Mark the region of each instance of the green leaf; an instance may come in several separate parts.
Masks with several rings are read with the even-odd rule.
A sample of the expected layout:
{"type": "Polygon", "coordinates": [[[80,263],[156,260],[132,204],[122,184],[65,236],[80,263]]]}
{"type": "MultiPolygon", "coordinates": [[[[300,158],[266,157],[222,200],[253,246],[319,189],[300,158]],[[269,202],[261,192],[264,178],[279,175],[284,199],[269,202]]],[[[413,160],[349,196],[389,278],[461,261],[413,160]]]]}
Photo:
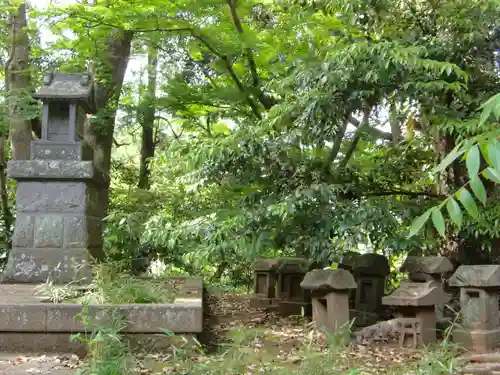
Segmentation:
{"type": "Polygon", "coordinates": [[[418,217],[413,221],[409,231],[408,239],[412,237],[420,231],[429,218],[431,214],[431,210],[428,210],[418,217]]]}
{"type": "Polygon", "coordinates": [[[461,209],[459,205],[454,198],[450,197],[447,202],[446,205],[447,210],[450,217],[450,218],[457,227],[460,228],[462,224],[463,219],[463,215],[461,209]]]}
{"type": "Polygon", "coordinates": [[[454,148],[441,162],[434,170],[434,173],[438,173],[444,170],[460,156],[465,152],[465,149],[462,149],[462,143],[458,143],[454,148]]]}
{"type": "Polygon", "coordinates": [[[432,210],[432,221],[435,227],[441,236],[445,237],[445,223],[444,218],[439,208],[435,207],[432,210]]]}
{"type": "Polygon", "coordinates": [[[478,174],[480,166],[480,150],[478,145],[476,144],[468,151],[466,159],[466,164],[469,176],[471,179],[478,174]]]}
{"type": "Polygon", "coordinates": [[[496,183],[500,183],[500,172],[497,170],[491,167],[487,167],[483,172],[482,175],[486,178],[496,183]]]}
{"type": "Polygon", "coordinates": [[[481,201],[485,206],[486,202],[486,192],[485,188],[483,184],[478,176],[476,176],[471,178],[470,182],[470,186],[475,195],[479,201],[481,201]]]}
{"type": "Polygon", "coordinates": [[[500,117],[500,93],[493,96],[486,101],[481,107],[483,110],[480,117],[479,127],[483,125],[490,117],[493,114],[496,120],[500,117]]]}
{"type": "Polygon", "coordinates": [[[473,197],[472,196],[467,189],[463,187],[456,194],[457,197],[463,205],[466,210],[472,217],[476,218],[479,214],[478,209],[473,197]]]}
{"type": "Polygon", "coordinates": [[[500,170],[500,143],[495,140],[487,144],[487,150],[489,158],[489,162],[491,166],[495,168],[496,170],[500,170]]]}

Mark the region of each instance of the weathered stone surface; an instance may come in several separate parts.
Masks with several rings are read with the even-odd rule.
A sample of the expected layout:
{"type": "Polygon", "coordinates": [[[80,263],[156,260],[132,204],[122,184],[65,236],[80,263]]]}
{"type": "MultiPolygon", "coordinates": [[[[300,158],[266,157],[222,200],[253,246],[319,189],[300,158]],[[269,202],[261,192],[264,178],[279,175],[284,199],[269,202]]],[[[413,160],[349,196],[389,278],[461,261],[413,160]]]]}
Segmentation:
{"type": "Polygon", "coordinates": [[[481,288],[500,287],[500,265],[474,265],[472,266],[460,266],[449,280],[449,285],[456,287],[474,287],[481,288]]]}
{"type": "Polygon", "coordinates": [[[253,271],[276,271],[277,268],[279,264],[279,260],[278,259],[270,258],[257,258],[254,262],[252,266],[253,271]]]}
{"type": "Polygon", "coordinates": [[[307,273],[309,269],[310,263],[307,259],[301,258],[279,258],[279,264],[277,270],[278,273],[287,273],[291,274],[292,273],[303,274],[307,273]]]}
{"type": "MultiPolygon", "coordinates": [[[[170,330],[174,332],[191,333],[201,332],[203,320],[201,298],[170,304],[146,304],[114,305],[89,305],[88,314],[92,323],[102,325],[112,324],[113,311],[121,317],[125,325],[123,332],[132,333],[160,333],[164,330],[170,330]]],[[[84,332],[90,328],[83,325],[80,319],[75,316],[82,312],[83,306],[78,304],[59,304],[41,303],[39,304],[24,304],[0,305],[0,313],[3,318],[0,322],[0,331],[45,332],[69,332],[73,333],[84,332]]]]}
{"type": "MultiPolygon", "coordinates": [[[[175,332],[195,333],[203,331],[202,325],[203,321],[201,299],[192,299],[178,300],[173,304],[135,304],[114,306],[112,305],[91,305],[87,310],[93,324],[103,325],[112,324],[113,311],[121,317],[125,325],[123,332],[134,333],[161,333],[163,329],[175,332]]],[[[47,331],[52,332],[84,332],[85,328],[79,319],[74,318],[76,314],[80,313],[83,305],[58,304],[47,307],[47,331]]]]}
{"type": "Polygon", "coordinates": [[[24,305],[0,305],[0,332],[30,331],[33,332],[45,332],[46,328],[46,312],[42,305],[31,304],[24,305]]]}
{"type": "Polygon", "coordinates": [[[107,176],[93,167],[93,150],[82,139],[87,110],[91,112],[93,87],[88,74],[49,73],[44,79],[44,85],[34,97],[43,100],[41,139],[31,143],[31,160],[13,160],[8,163],[8,175],[17,180],[16,209],[17,218],[13,246],[2,282],[42,282],[48,278],[57,283],[78,282],[90,282],[92,273],[88,262],[92,256],[98,259],[102,258],[102,221],[107,203],[109,180],[107,176]]]}
{"type": "Polygon", "coordinates": [[[93,248],[102,246],[102,228],[103,224],[101,218],[80,215],[82,216],[68,216],[64,217],[64,242],[63,246],[66,248],[80,248],[84,247],[93,248]]]}
{"type": "Polygon", "coordinates": [[[465,330],[460,327],[453,328],[452,334],[453,340],[456,344],[465,349],[476,352],[488,352],[493,350],[497,348],[500,341],[500,328],[495,329],[491,330],[465,330]]]}
{"type": "Polygon", "coordinates": [[[35,216],[34,237],[34,248],[61,248],[63,243],[63,218],[59,215],[45,215],[41,216],[35,216]]]}
{"type": "Polygon", "coordinates": [[[93,161],[93,150],[84,142],[76,142],[72,143],[64,142],[57,143],[52,141],[37,140],[32,142],[31,147],[31,159],[42,160],[62,160],[85,161],[93,161]]]}
{"type": "MultiPolygon", "coordinates": [[[[317,329],[321,330],[325,330],[331,333],[341,331],[348,332],[350,315],[349,314],[349,302],[347,290],[336,290],[323,295],[313,294],[312,303],[312,316],[317,329]]],[[[341,270],[347,272],[349,271],[343,270],[341,270]]]]}
{"type": "Polygon", "coordinates": [[[322,291],[326,292],[340,290],[356,289],[357,286],[353,276],[349,271],[342,269],[332,269],[322,270],[318,269],[310,271],[306,274],[300,286],[304,289],[314,291],[322,291]]]}
{"type": "Polygon", "coordinates": [[[310,263],[307,259],[301,258],[297,258],[287,257],[285,258],[257,258],[254,262],[252,268],[255,271],[275,271],[281,273],[307,273],[310,263]]]}
{"type": "Polygon", "coordinates": [[[359,312],[356,324],[362,323],[360,318],[363,314],[363,312],[369,312],[373,313],[378,312],[381,306],[381,302],[385,289],[385,278],[378,276],[372,276],[364,274],[362,275],[359,274],[355,277],[357,285],[355,299],[355,309],[359,312]]]}
{"type": "Polygon", "coordinates": [[[33,240],[34,232],[34,216],[21,214],[16,219],[16,223],[13,234],[12,239],[12,246],[17,247],[28,248],[33,246],[34,238],[33,240]]]}
{"type": "Polygon", "coordinates": [[[432,306],[437,304],[446,303],[451,299],[451,296],[445,293],[442,288],[431,282],[425,283],[405,282],[401,282],[400,287],[394,291],[391,295],[382,298],[382,305],[399,306],[432,306]]]}
{"type": "Polygon", "coordinates": [[[453,266],[451,262],[445,257],[435,256],[426,256],[422,257],[414,256],[408,256],[403,264],[401,268],[401,272],[417,273],[434,274],[440,274],[453,271],[453,266]]]}
{"type": "Polygon", "coordinates": [[[95,169],[91,161],[55,160],[12,160],[8,162],[8,176],[17,180],[45,180],[55,179],[58,180],[90,180],[102,185],[106,185],[108,181],[107,177],[95,169]]]}
{"type": "MultiPolygon", "coordinates": [[[[82,313],[82,304],[73,304],[66,303],[62,304],[42,304],[46,315],[46,324],[43,331],[52,332],[68,332],[72,333],[83,332],[85,329],[80,318],[79,319],[78,314],[82,313]]],[[[41,310],[41,305],[37,307],[41,310]]]]}
{"type": "Polygon", "coordinates": [[[87,352],[87,344],[76,340],[72,342],[70,333],[57,333],[35,332],[0,332],[0,351],[5,352],[29,354],[74,353],[80,356],[84,357],[87,352]]]}
{"type": "Polygon", "coordinates": [[[73,100],[86,101],[88,107],[87,109],[91,114],[93,106],[91,104],[93,88],[90,75],[87,73],[72,73],[56,72],[54,73],[46,73],[44,77],[44,84],[33,96],[34,99],[51,100],[56,102],[73,100]]]}
{"type": "Polygon", "coordinates": [[[121,305],[120,310],[128,324],[125,332],[158,333],[165,329],[180,332],[191,333],[202,332],[203,316],[201,300],[192,300],[187,303],[177,303],[168,305],[150,305],[146,306],[132,305],[121,305]]]}
{"type": "Polygon", "coordinates": [[[49,182],[19,181],[17,186],[16,203],[16,212],[35,213],[43,214],[48,213],[85,213],[91,216],[99,217],[102,212],[99,199],[100,190],[95,187],[82,182],[49,182]]]}
{"type": "MultiPolygon", "coordinates": [[[[86,344],[78,340],[71,340],[72,333],[55,333],[9,332],[0,332],[0,351],[4,352],[30,354],[50,354],[73,353],[82,358],[86,356],[88,348],[86,344]]],[[[176,338],[163,334],[140,333],[138,334],[124,334],[120,337],[129,345],[132,350],[140,349],[142,351],[149,353],[160,353],[164,354],[183,341],[176,338]]],[[[181,336],[194,344],[196,338],[194,334],[185,333],[181,336]]],[[[52,375],[60,374],[55,371],[48,371],[52,375]]],[[[70,370],[72,374],[75,370],[70,370]]],[[[32,367],[31,363],[28,370],[32,367]]]]}
{"type": "Polygon", "coordinates": [[[73,281],[88,282],[91,278],[91,272],[90,268],[85,266],[89,260],[89,252],[85,249],[81,249],[41,248],[36,249],[30,248],[13,248],[10,252],[6,268],[2,276],[2,282],[37,283],[42,283],[49,279],[57,283],[67,283],[73,281]]]}
{"type": "Polygon", "coordinates": [[[180,298],[202,298],[203,288],[203,278],[199,277],[173,276],[166,279],[160,278],[156,278],[149,276],[142,276],[140,278],[149,282],[156,283],[163,285],[166,291],[170,292],[175,289],[176,295],[180,298]]]}
{"type": "Polygon", "coordinates": [[[380,254],[369,253],[367,254],[362,254],[354,252],[349,252],[344,255],[339,267],[347,270],[355,274],[386,277],[390,272],[390,267],[387,258],[380,254]]]}
{"type": "Polygon", "coordinates": [[[498,312],[499,298],[498,292],[490,289],[484,289],[465,287],[460,288],[460,302],[462,319],[461,326],[464,328],[475,330],[480,329],[484,329],[488,330],[500,327],[500,317],[498,312]]]}

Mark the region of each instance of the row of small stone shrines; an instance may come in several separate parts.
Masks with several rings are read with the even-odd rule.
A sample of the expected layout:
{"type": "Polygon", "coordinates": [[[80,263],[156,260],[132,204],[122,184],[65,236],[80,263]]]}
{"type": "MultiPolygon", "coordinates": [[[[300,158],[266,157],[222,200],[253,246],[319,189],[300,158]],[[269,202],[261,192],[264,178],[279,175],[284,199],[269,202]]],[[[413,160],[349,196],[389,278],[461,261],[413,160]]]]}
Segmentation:
{"type": "MultiPolygon", "coordinates": [[[[407,257],[400,271],[408,273],[408,279],[401,282],[400,287],[388,296],[384,296],[385,279],[389,272],[387,261],[382,255],[349,253],[337,269],[315,269],[303,258],[258,259],[254,264],[255,282],[251,303],[253,307],[279,310],[282,315],[301,314],[312,315],[317,328],[333,333],[349,328],[352,320],[363,320],[357,327],[375,323],[379,318],[378,314],[382,306],[393,307],[398,323],[397,332],[401,346],[414,346],[425,345],[435,341],[438,320],[443,318],[444,305],[452,299],[445,291],[440,277],[454,271],[451,262],[445,257],[407,257]]],[[[500,318],[499,309],[500,265],[495,265],[459,266],[448,282],[450,286],[460,288],[460,318],[452,329],[453,340],[463,347],[477,351],[488,351],[500,344],[500,318]]]]}

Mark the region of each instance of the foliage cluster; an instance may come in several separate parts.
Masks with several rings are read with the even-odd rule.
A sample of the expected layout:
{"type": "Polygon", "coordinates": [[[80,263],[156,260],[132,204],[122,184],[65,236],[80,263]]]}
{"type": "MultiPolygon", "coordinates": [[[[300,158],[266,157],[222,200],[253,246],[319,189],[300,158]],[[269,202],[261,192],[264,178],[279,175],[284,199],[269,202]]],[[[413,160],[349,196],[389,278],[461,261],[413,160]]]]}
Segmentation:
{"type": "MultiPolygon", "coordinates": [[[[92,70],[110,104],[88,121],[107,124],[95,137],[115,146],[110,171],[112,182],[105,241],[109,261],[122,263],[124,271],[143,272],[154,257],[165,261],[170,272],[207,275],[214,281],[249,286],[251,261],[257,256],[299,255],[326,266],[336,261],[346,249],[383,253],[392,259],[411,250],[430,253],[446,251],[457,241],[464,248],[493,248],[499,211],[495,204],[484,208],[480,215],[461,220],[461,209],[476,214],[475,196],[480,202],[495,189],[476,177],[465,187],[468,173],[483,173],[483,163],[493,163],[487,175],[495,181],[495,146],[488,147],[495,125],[494,118],[481,114],[481,103],[492,97],[485,108],[496,114],[499,87],[498,64],[500,6],[497,0],[448,0],[411,3],[392,0],[370,2],[337,0],[264,2],[252,0],[185,1],[173,3],[155,0],[141,2],[99,0],[93,4],[81,3],[28,11],[32,86],[39,85],[38,71],[53,68],[68,71],[92,70]],[[130,53],[144,64],[121,85],[117,80],[120,53],[127,55],[126,42],[131,40],[130,53]],[[462,227],[444,236],[443,207],[447,207],[453,221],[462,227]],[[41,29],[52,31],[53,41],[40,45],[41,29]],[[436,228],[420,231],[426,218],[432,218],[436,228]],[[433,164],[443,161],[438,174],[430,171],[433,164]],[[408,237],[413,217],[422,215],[408,237]],[[458,198],[445,197],[458,190],[458,198]],[[459,155],[467,155],[463,161],[454,161],[459,155]]],[[[0,21],[7,25],[17,3],[11,2],[0,13],[0,21]]],[[[0,40],[1,56],[8,56],[13,41],[4,36],[0,40]]],[[[25,117],[32,119],[39,109],[24,104],[25,117]]],[[[105,159],[105,147],[99,143],[95,153],[105,159]]],[[[10,93],[2,91],[3,104],[10,93]]]]}
{"type": "MultiPolygon", "coordinates": [[[[461,230],[441,239],[443,219],[433,210],[438,232],[431,229],[408,236],[411,220],[464,184],[468,167],[458,162],[441,174],[432,174],[431,165],[443,159],[460,141],[492,129],[494,122],[485,118],[479,121],[481,103],[498,92],[499,82],[496,65],[498,5],[495,1],[448,1],[409,4],[391,0],[374,4],[331,1],[297,4],[290,2],[263,4],[250,1],[230,2],[182,3],[172,9],[151,1],[151,8],[134,8],[135,18],[123,19],[119,10],[111,14],[88,8],[80,18],[136,30],[145,38],[154,35],[163,65],[158,69],[163,81],[155,102],[159,137],[154,158],[150,159],[151,184],[148,192],[126,187],[137,181],[139,172],[132,162],[121,159],[123,174],[114,174],[113,207],[108,224],[108,243],[114,254],[125,253],[131,259],[159,257],[178,272],[196,273],[244,284],[250,282],[249,265],[256,256],[296,255],[327,265],[336,260],[346,250],[375,251],[391,257],[412,250],[434,253],[447,248],[458,236],[468,242],[480,237],[476,247],[491,247],[498,210],[491,207],[483,210],[488,220],[465,220],[461,230]],[[152,10],[166,17],[156,20],[153,28],[149,19],[152,10]]],[[[135,107],[133,97],[124,97],[128,110],[135,107]]],[[[444,204],[456,211],[458,202],[447,200],[444,204]]],[[[467,207],[471,207],[471,198],[461,189],[467,207]]],[[[131,135],[129,125],[119,130],[131,135]]]]}

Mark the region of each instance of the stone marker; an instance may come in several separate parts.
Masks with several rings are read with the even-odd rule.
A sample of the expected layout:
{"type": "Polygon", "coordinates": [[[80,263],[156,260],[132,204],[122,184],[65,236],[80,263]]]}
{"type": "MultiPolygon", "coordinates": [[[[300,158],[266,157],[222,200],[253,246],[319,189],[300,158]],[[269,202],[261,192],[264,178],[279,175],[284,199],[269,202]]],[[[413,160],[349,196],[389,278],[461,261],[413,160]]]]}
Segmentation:
{"type": "MultiPolygon", "coordinates": [[[[407,272],[410,281],[415,282],[433,282],[444,290],[442,279],[442,275],[453,271],[454,267],[448,258],[437,256],[408,256],[400,269],[401,272],[407,272]]],[[[436,305],[436,317],[438,321],[444,319],[444,312],[445,302],[436,305]]]]}
{"type": "Polygon", "coordinates": [[[442,282],[441,278],[442,274],[453,271],[453,266],[448,258],[439,256],[408,256],[403,264],[401,268],[401,272],[409,272],[409,279],[416,282],[420,282],[435,281],[440,284],[442,282]]]}
{"type": "Polygon", "coordinates": [[[380,254],[362,254],[354,252],[349,252],[344,255],[339,267],[350,271],[353,275],[357,284],[357,288],[351,291],[350,299],[352,299],[354,310],[352,315],[355,316],[355,324],[358,326],[366,326],[376,323],[382,303],[382,298],[384,295],[386,277],[390,274],[390,269],[388,261],[386,257],[380,254]]]}
{"type": "Polygon", "coordinates": [[[453,338],[455,342],[464,347],[475,351],[486,352],[496,347],[500,341],[500,319],[498,310],[500,279],[500,265],[474,265],[472,266],[460,266],[450,279],[449,284],[455,287],[460,287],[460,300],[462,320],[461,325],[453,330],[453,338]]]}
{"type": "Polygon", "coordinates": [[[280,299],[278,309],[281,316],[297,315],[301,315],[303,311],[307,315],[311,314],[308,312],[311,302],[310,297],[310,293],[301,288],[301,283],[305,275],[309,269],[310,263],[307,259],[301,258],[280,258],[277,273],[278,278],[277,283],[277,293],[280,299]]]}
{"type": "Polygon", "coordinates": [[[317,269],[307,273],[300,285],[305,290],[311,291],[312,303],[312,311],[313,319],[318,329],[325,329],[330,333],[334,333],[347,326],[350,320],[349,307],[349,290],[356,289],[357,285],[351,273],[344,269],[333,269],[321,270],[317,269]]]}
{"type": "Polygon", "coordinates": [[[277,275],[276,271],[279,264],[279,259],[273,259],[257,258],[252,265],[254,276],[254,293],[250,300],[250,306],[254,308],[268,308],[277,304],[277,275]]]}
{"type": "Polygon", "coordinates": [[[401,324],[400,340],[399,341],[401,346],[407,346],[407,339],[411,339],[413,348],[421,344],[425,345],[436,341],[436,318],[435,305],[441,303],[445,303],[449,301],[451,297],[444,292],[443,289],[431,281],[425,283],[406,281],[402,281],[399,287],[389,296],[383,297],[382,302],[384,305],[395,306],[398,312],[398,319],[401,324]]]}
{"type": "Polygon", "coordinates": [[[250,305],[255,308],[277,309],[282,316],[295,315],[300,315],[303,308],[307,309],[310,304],[310,298],[307,293],[300,287],[300,283],[308,270],[309,263],[306,259],[300,258],[278,258],[272,259],[258,258],[254,263],[252,267],[254,272],[254,294],[250,299],[250,305]]]}
{"type": "Polygon", "coordinates": [[[102,258],[102,225],[108,182],[108,178],[93,167],[93,151],[83,140],[83,128],[87,113],[95,113],[93,102],[93,86],[89,74],[50,73],[45,75],[44,86],[33,96],[43,101],[42,130],[41,139],[31,142],[31,160],[14,160],[8,162],[8,176],[17,180],[16,207],[16,219],[12,242],[12,248],[2,282],[15,283],[37,283],[44,282],[49,278],[56,283],[67,283],[71,281],[86,283],[91,280],[90,258],[102,258]]]}

